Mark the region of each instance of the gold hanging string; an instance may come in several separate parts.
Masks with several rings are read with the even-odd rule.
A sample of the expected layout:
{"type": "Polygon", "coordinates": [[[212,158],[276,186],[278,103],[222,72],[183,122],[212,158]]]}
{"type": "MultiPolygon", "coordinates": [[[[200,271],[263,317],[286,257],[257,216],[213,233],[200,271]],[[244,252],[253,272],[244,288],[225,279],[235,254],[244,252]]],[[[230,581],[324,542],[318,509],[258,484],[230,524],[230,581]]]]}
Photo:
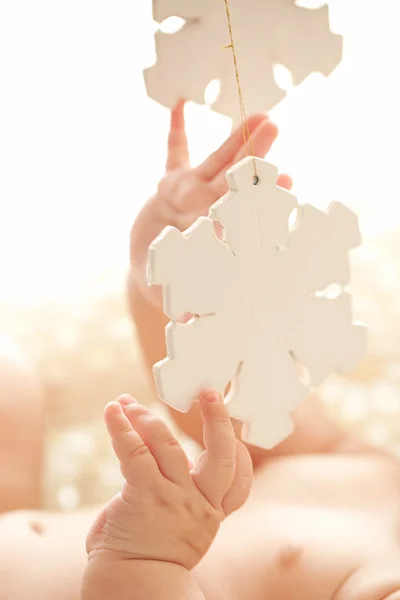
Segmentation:
{"type": "Polygon", "coordinates": [[[240,81],[236,50],[234,41],[231,17],[228,0],[224,0],[225,4],[228,27],[230,40],[230,44],[224,47],[223,49],[231,48],[232,52],[234,66],[237,85],[241,120],[244,140],[247,156],[253,156],[254,180],[255,185],[258,181],[255,157],[254,156],[254,151],[253,142],[247,118],[243,96],[242,87],[240,81]]]}

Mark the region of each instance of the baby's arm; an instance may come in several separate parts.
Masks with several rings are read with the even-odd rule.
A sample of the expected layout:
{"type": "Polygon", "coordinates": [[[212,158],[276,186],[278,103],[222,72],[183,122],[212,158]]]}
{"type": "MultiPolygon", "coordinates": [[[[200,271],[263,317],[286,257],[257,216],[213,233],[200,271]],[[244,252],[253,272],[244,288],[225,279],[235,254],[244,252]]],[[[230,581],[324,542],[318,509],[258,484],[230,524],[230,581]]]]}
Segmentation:
{"type": "Polygon", "coordinates": [[[205,600],[205,597],[196,582],[191,572],[177,565],[153,561],[125,561],[121,560],[111,565],[107,562],[103,567],[101,563],[89,563],[84,581],[82,600],[205,600]]]}

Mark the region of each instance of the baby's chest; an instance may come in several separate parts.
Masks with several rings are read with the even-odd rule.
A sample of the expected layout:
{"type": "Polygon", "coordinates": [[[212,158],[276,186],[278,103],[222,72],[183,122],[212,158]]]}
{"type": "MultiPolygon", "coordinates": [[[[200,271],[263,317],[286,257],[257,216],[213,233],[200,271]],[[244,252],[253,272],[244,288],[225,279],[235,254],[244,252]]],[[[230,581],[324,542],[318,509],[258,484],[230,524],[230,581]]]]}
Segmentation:
{"type": "Polygon", "coordinates": [[[285,507],[264,503],[259,506],[253,504],[231,521],[227,530],[223,534],[225,541],[223,545],[233,587],[238,594],[234,600],[246,600],[250,597],[254,600],[267,600],[271,598],[282,600],[330,600],[351,571],[358,568],[360,559],[360,539],[359,535],[362,531],[362,523],[358,523],[351,519],[325,511],[311,510],[300,507],[285,507]],[[348,538],[352,530],[354,537],[348,538]]]}
{"type": "MultiPolygon", "coordinates": [[[[348,573],[359,566],[365,534],[365,523],[363,518],[357,518],[354,514],[331,510],[319,510],[314,507],[295,507],[269,506],[264,505],[263,515],[259,516],[267,549],[266,556],[266,567],[270,574],[269,581],[276,581],[277,587],[282,587],[282,591],[295,592],[297,600],[311,597],[317,600],[331,599],[331,596],[348,573]]],[[[258,550],[261,554],[261,545],[258,550]]]]}

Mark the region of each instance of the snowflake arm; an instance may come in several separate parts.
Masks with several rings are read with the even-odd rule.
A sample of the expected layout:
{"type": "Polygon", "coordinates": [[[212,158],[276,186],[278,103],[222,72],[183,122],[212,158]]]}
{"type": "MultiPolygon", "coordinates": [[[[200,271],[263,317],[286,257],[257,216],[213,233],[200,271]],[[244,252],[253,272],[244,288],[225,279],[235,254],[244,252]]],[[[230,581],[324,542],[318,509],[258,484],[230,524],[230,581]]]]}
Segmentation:
{"type": "Polygon", "coordinates": [[[297,7],[296,19],[291,18],[292,6],[286,6],[286,16],[282,15],[277,40],[277,53],[282,64],[291,71],[294,85],[299,85],[310,73],[310,64],[313,72],[318,72],[325,76],[329,76],[342,59],[342,37],[329,31],[329,7],[325,5],[317,9],[309,9],[302,7],[297,7]]]}
{"type": "Polygon", "coordinates": [[[349,263],[349,251],[359,245],[361,239],[356,215],[341,203],[331,203],[326,213],[310,205],[306,205],[300,208],[295,230],[290,237],[288,243],[288,267],[291,271],[290,276],[295,284],[295,288],[299,294],[312,294],[320,292],[332,284],[338,284],[343,287],[349,283],[350,276],[349,263]],[[296,266],[300,263],[307,264],[307,269],[300,272],[296,266]],[[310,239],[313,239],[313,248],[310,248],[310,239]]]}
{"type": "MultiPolygon", "coordinates": [[[[206,51],[207,57],[205,61],[204,40],[204,20],[199,14],[199,7],[196,2],[185,0],[175,0],[171,3],[167,0],[153,0],[153,16],[156,21],[161,22],[171,16],[178,16],[187,21],[180,30],[173,34],[169,34],[159,31],[155,32],[155,41],[157,60],[156,64],[144,70],[144,76],[146,87],[150,96],[157,100],[162,96],[161,103],[171,110],[180,98],[184,98],[203,105],[206,85],[213,79],[220,78],[232,70],[231,56],[221,51],[222,42],[216,45],[210,44],[206,51]]],[[[203,0],[202,10],[212,14],[213,9],[208,0],[203,0]]],[[[206,25],[213,30],[212,22],[206,25]]]]}
{"type": "Polygon", "coordinates": [[[210,217],[220,223],[224,230],[224,239],[235,255],[246,252],[248,248],[247,237],[243,235],[245,222],[253,230],[255,234],[260,233],[260,225],[262,222],[262,235],[259,239],[259,244],[265,246],[264,252],[268,253],[287,243],[289,233],[288,220],[291,213],[298,205],[295,197],[284,189],[276,186],[278,172],[276,167],[262,160],[255,160],[251,157],[247,157],[238,164],[231,168],[227,175],[228,184],[231,191],[212,206],[209,212],[210,217]],[[254,184],[254,166],[255,164],[258,181],[257,185],[254,184]],[[259,194],[259,184],[263,185],[262,190],[259,194]],[[249,197],[254,201],[248,201],[249,197]],[[269,201],[270,197],[273,201],[269,201]]]}
{"type": "MultiPolygon", "coordinates": [[[[210,315],[221,308],[221,303],[225,302],[225,294],[220,298],[213,296],[213,290],[220,287],[220,273],[226,273],[228,280],[233,266],[233,257],[228,247],[218,239],[215,233],[213,220],[203,217],[198,219],[194,225],[182,234],[176,228],[168,227],[161,234],[151,245],[149,249],[148,270],[147,278],[150,285],[163,285],[164,312],[170,318],[176,321],[186,312],[201,316],[210,315]],[[204,250],[207,247],[213,254],[214,268],[208,265],[204,250]]],[[[231,292],[229,286],[224,288],[227,295],[231,292]]]]}
{"type": "Polygon", "coordinates": [[[290,331],[290,346],[293,350],[294,355],[301,365],[305,365],[310,375],[310,385],[318,386],[333,372],[344,374],[354,370],[361,360],[365,351],[366,337],[365,328],[352,324],[352,311],[351,298],[347,293],[343,293],[336,298],[329,298],[313,297],[309,298],[298,307],[290,331]],[[320,354],[315,352],[316,347],[321,349],[320,354]],[[314,335],[309,335],[312,330],[314,335]]]}
{"type": "Polygon", "coordinates": [[[153,372],[158,393],[165,403],[182,412],[189,412],[194,400],[202,389],[212,389],[218,391],[223,397],[226,386],[233,378],[240,362],[240,352],[235,343],[227,344],[226,333],[226,324],[223,320],[210,317],[198,318],[185,325],[172,322],[167,326],[166,335],[166,340],[168,351],[168,357],[154,366],[153,372]]]}

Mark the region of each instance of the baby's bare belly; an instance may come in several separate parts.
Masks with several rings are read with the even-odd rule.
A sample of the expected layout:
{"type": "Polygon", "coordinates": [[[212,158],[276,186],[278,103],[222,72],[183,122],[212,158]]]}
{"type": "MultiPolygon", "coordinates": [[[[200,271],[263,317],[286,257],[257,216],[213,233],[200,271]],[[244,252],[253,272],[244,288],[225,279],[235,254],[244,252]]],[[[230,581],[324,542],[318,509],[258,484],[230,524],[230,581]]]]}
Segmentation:
{"type": "Polygon", "coordinates": [[[330,600],[351,573],[370,559],[372,554],[385,552],[387,540],[381,521],[376,515],[387,513],[388,508],[398,502],[399,476],[397,467],[374,456],[358,457],[332,455],[288,458],[270,461],[257,475],[252,496],[246,506],[226,520],[215,543],[196,573],[208,600],[265,600],[271,598],[305,600],[330,600]]]}

